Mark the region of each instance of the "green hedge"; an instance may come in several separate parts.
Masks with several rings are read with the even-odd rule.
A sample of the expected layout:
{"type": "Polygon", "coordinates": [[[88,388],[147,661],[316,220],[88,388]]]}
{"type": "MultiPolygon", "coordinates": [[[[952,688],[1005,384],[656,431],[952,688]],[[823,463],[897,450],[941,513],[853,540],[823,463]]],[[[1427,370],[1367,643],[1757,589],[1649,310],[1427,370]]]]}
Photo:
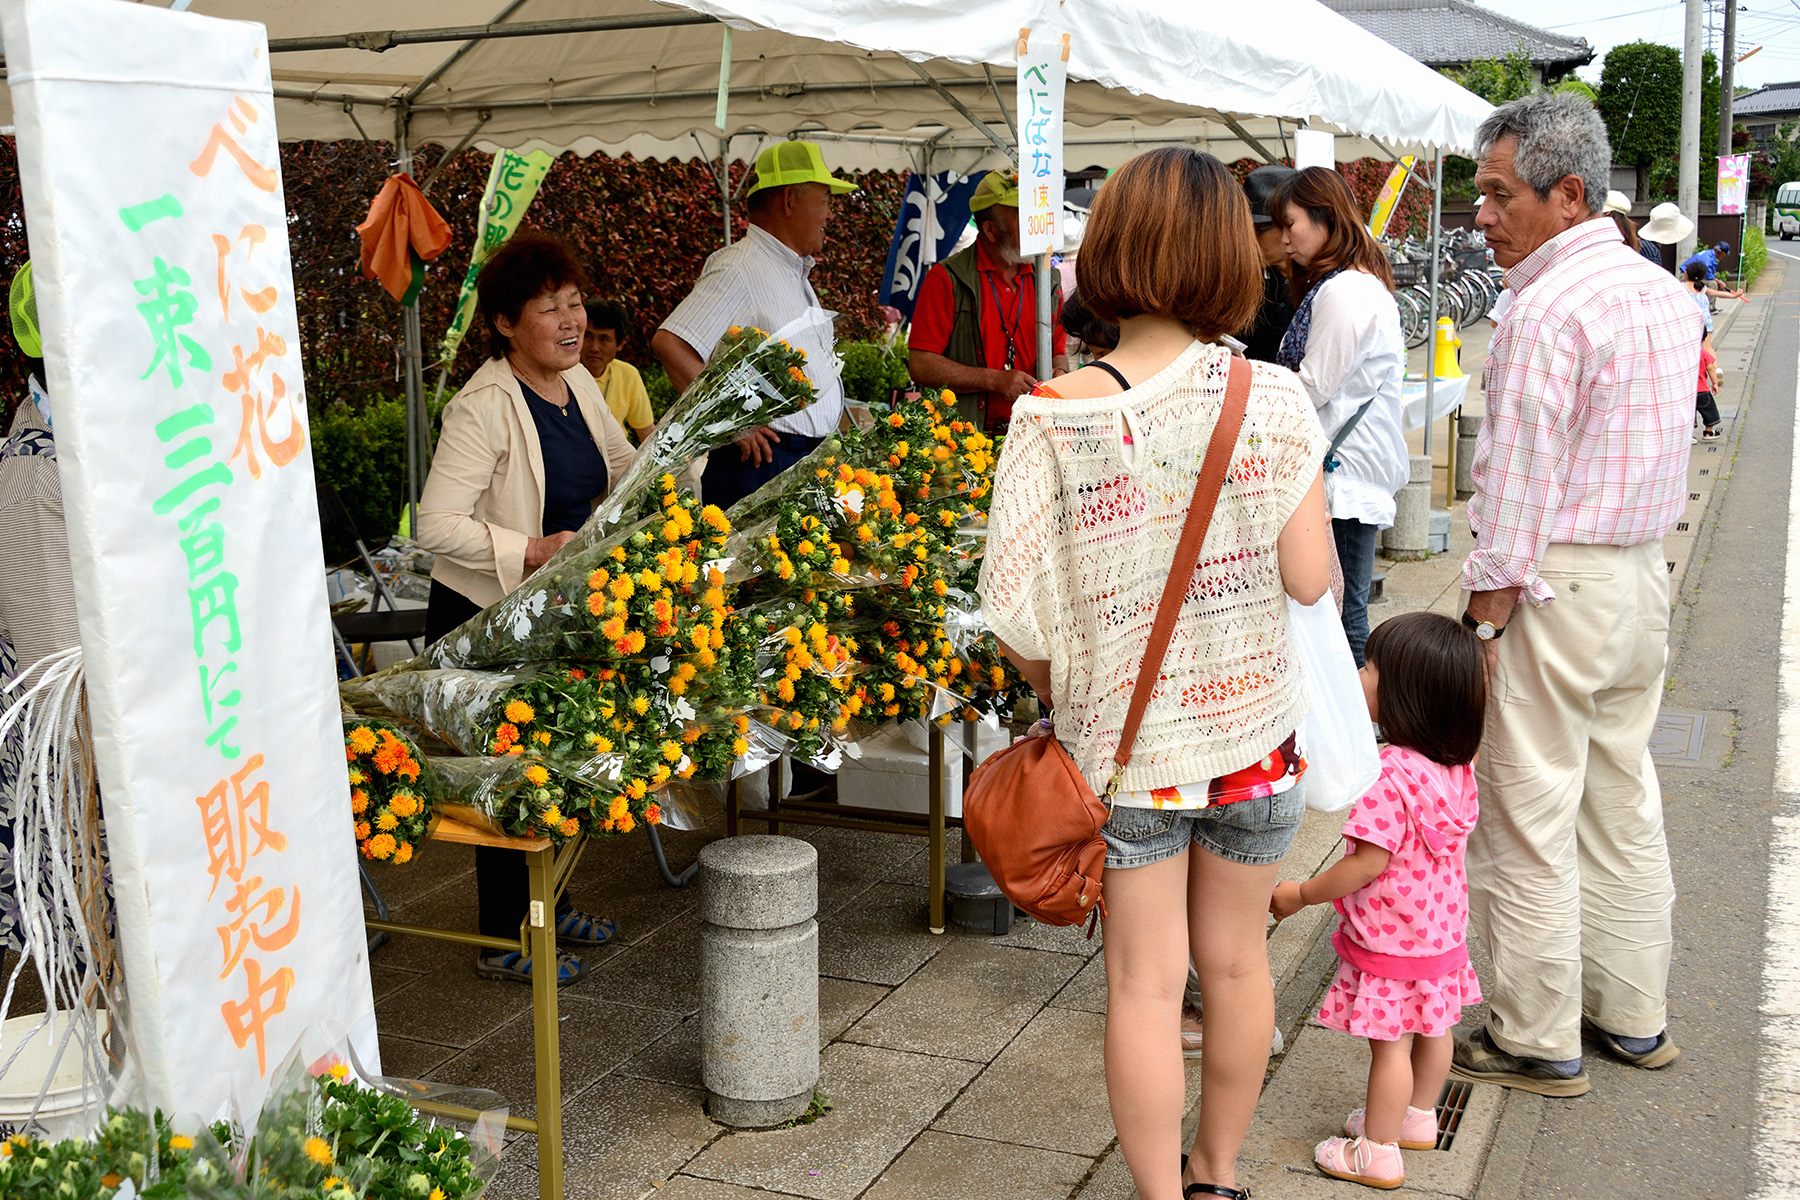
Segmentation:
{"type": "Polygon", "coordinates": [[[1743,286],[1746,290],[1753,285],[1766,266],[1768,259],[1768,252],[1763,232],[1751,226],[1746,230],[1744,242],[1742,260],[1743,286]]]}
{"type": "MultiPolygon", "coordinates": [[[[335,487],[358,531],[371,548],[391,537],[398,528],[406,490],[405,449],[405,411],[402,399],[379,397],[354,410],[339,402],[313,412],[310,423],[315,471],[318,479],[335,487]]],[[[335,563],[354,557],[356,547],[343,537],[332,537],[325,547],[326,558],[335,563]]]]}

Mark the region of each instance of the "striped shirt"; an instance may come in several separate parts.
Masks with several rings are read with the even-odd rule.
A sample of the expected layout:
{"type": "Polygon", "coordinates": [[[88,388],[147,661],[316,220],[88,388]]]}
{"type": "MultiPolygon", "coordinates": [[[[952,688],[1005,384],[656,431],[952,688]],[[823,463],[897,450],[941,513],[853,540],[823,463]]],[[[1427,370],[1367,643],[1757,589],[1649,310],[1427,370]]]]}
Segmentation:
{"type": "MultiPolygon", "coordinates": [[[[774,333],[810,308],[822,308],[808,278],[815,259],[799,255],[772,235],[752,223],[743,238],[709,256],[691,292],[659,327],[680,338],[706,359],[731,326],[754,326],[774,333]]],[[[790,339],[808,355],[807,372],[818,391],[818,399],[803,411],[770,422],[775,430],[818,438],[836,431],[845,404],[834,348],[826,337],[811,334],[790,339]]]]}
{"type": "Polygon", "coordinates": [[[1611,219],[1595,219],[1577,225],[1550,240],[1505,273],[1515,300],[1494,334],[1487,364],[1487,410],[1472,464],[1476,492],[1468,508],[1477,546],[1463,565],[1463,587],[1473,592],[1521,588],[1521,598],[1540,606],[1556,596],[1538,572],[1546,547],[1552,543],[1630,546],[1660,540],[1684,511],[1694,388],[1703,323],[1684,287],[1628,248],[1611,219]]]}

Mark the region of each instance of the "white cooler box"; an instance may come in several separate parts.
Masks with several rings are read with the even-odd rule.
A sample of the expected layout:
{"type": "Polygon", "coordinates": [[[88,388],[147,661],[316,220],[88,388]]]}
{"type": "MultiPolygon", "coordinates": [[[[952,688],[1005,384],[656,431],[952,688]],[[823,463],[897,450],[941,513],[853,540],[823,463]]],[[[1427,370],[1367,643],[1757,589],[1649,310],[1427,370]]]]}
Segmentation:
{"type": "MultiPolygon", "coordinates": [[[[845,757],[838,773],[838,799],[840,804],[922,814],[929,811],[929,764],[926,729],[921,721],[887,729],[858,744],[861,758],[845,757]]],[[[946,778],[946,815],[953,817],[962,816],[962,752],[959,747],[968,727],[958,723],[946,730],[944,762],[946,778]]],[[[1011,739],[1006,730],[976,725],[976,764],[1006,746],[1011,739]]]]}

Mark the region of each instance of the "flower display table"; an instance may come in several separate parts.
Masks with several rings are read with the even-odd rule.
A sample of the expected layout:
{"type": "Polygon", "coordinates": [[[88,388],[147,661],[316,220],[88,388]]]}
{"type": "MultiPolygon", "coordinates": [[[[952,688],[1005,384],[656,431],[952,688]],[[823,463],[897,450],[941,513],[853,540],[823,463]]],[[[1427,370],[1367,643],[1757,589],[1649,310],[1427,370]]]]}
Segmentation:
{"type": "MultiPolygon", "coordinates": [[[[433,840],[461,845],[518,850],[525,854],[528,873],[529,913],[516,940],[379,919],[365,920],[369,931],[422,937],[491,949],[520,951],[538,965],[556,963],[555,914],[557,900],[581,856],[587,838],[578,835],[557,848],[549,838],[509,837],[494,834],[444,815],[428,835],[433,840]]],[[[557,971],[533,970],[533,1032],[537,1102],[535,1119],[508,1115],[507,1127],[537,1136],[540,1200],[561,1200],[563,1193],[562,1113],[557,971]]],[[[479,1113],[428,1101],[414,1101],[414,1108],[433,1114],[472,1121],[479,1113]]]]}

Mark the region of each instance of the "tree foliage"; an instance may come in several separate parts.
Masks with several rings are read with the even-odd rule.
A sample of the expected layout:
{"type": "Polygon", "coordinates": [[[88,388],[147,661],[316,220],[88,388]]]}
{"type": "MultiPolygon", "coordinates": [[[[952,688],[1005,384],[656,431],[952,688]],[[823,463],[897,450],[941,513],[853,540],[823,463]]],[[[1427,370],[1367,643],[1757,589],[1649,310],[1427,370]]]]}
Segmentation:
{"type": "Polygon", "coordinates": [[[1442,71],[1448,78],[1492,104],[1499,105],[1525,96],[1533,90],[1534,74],[1528,51],[1522,42],[1505,56],[1473,62],[1462,68],[1447,68],[1442,71]]]}
{"type": "MultiPolygon", "coordinates": [[[[1678,49],[1646,41],[1616,45],[1605,57],[1597,103],[1607,126],[1615,163],[1638,167],[1647,194],[1638,199],[1673,197],[1679,177],[1682,93],[1682,60],[1678,49]]],[[[1702,62],[1702,104],[1699,147],[1701,196],[1710,199],[1716,195],[1716,171],[1709,169],[1717,157],[1719,86],[1717,57],[1708,50],[1702,62]]]]}

